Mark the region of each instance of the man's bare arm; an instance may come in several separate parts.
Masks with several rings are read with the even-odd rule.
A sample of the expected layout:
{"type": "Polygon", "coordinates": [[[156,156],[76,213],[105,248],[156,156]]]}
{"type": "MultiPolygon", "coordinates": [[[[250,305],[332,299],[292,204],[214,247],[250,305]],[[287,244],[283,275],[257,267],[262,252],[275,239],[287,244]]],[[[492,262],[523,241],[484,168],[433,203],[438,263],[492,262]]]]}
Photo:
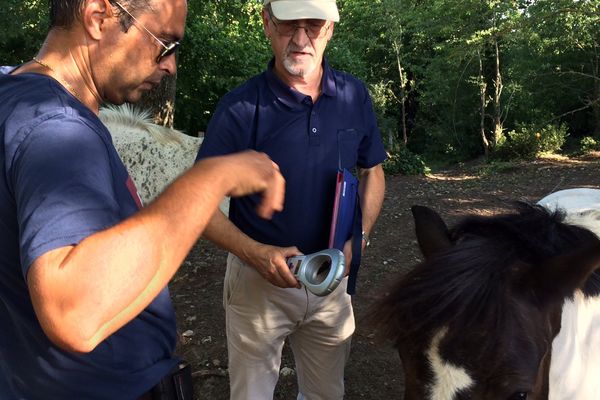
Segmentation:
{"type": "Polygon", "coordinates": [[[280,287],[298,287],[299,283],[294,276],[285,262],[285,258],[301,253],[296,247],[278,247],[263,244],[254,240],[240,230],[221,212],[217,211],[213,216],[205,230],[203,236],[214,243],[218,246],[234,254],[248,264],[255,268],[264,278],[273,284],[280,287]]]}
{"type": "Polygon", "coordinates": [[[219,203],[225,195],[238,196],[256,192],[263,192],[263,201],[258,212],[263,217],[268,217],[283,207],[284,181],[277,167],[266,155],[253,152],[246,152],[228,156],[209,158],[198,163],[174,182],[151,204],[130,218],[108,229],[90,236],[77,245],[56,249],[41,256],[32,264],[27,277],[34,309],[44,331],[51,340],[64,349],[81,352],[91,351],[107,337],[130,321],[147,307],[173,276],[215,212],[219,203]]]}
{"type": "Polygon", "coordinates": [[[359,174],[359,190],[361,205],[363,231],[369,235],[380,213],[383,202],[385,191],[385,177],[382,165],[379,164],[371,168],[365,169],[360,169],[359,174]]]}

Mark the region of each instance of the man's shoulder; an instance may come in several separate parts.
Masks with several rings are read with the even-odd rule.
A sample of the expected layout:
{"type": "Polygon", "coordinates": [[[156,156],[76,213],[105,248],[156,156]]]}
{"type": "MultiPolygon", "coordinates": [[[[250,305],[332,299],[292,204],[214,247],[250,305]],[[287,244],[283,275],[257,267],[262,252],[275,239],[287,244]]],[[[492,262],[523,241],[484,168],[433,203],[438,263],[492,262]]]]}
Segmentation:
{"type": "Polygon", "coordinates": [[[350,73],[332,68],[330,68],[331,73],[333,77],[338,85],[342,85],[342,87],[350,87],[363,89],[363,88],[367,89],[365,83],[360,79],[350,73]]]}
{"type": "Polygon", "coordinates": [[[256,99],[263,89],[267,87],[265,74],[264,72],[250,78],[240,85],[231,90],[222,97],[221,102],[230,104],[256,99]]]}
{"type": "Polygon", "coordinates": [[[0,85],[0,120],[4,125],[4,134],[7,140],[21,141],[27,137],[33,132],[51,129],[57,133],[53,137],[68,135],[72,132],[89,132],[107,139],[108,132],[97,116],[85,106],[59,87],[52,79],[34,74],[0,76],[0,80],[4,81],[0,85]]]}
{"type": "Polygon", "coordinates": [[[336,78],[345,79],[358,84],[363,84],[362,80],[352,74],[348,72],[331,67],[330,66],[330,71],[333,73],[336,78]]]}
{"type": "Polygon", "coordinates": [[[12,114],[33,113],[43,119],[48,119],[55,115],[65,119],[88,121],[95,125],[101,124],[99,118],[83,104],[61,87],[59,83],[48,77],[43,75],[27,73],[19,75],[0,75],[2,82],[0,86],[0,104],[3,108],[12,110],[12,114]]]}

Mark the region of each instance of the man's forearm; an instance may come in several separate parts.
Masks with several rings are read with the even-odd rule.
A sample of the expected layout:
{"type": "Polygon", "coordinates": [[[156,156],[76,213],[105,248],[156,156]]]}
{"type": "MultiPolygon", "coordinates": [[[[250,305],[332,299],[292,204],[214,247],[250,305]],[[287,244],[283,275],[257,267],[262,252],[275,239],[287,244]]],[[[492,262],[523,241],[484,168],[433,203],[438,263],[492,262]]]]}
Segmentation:
{"type": "Polygon", "coordinates": [[[240,230],[218,209],[212,217],[205,229],[202,236],[224,250],[234,254],[244,261],[248,262],[247,250],[259,244],[240,230]]]}
{"type": "Polygon", "coordinates": [[[381,164],[369,169],[360,169],[359,191],[361,204],[363,232],[370,233],[380,213],[383,202],[385,191],[385,175],[381,164]]]}
{"type": "Polygon", "coordinates": [[[93,234],[77,245],[53,250],[39,257],[33,264],[28,275],[28,284],[36,313],[48,337],[62,347],[76,351],[89,351],[108,336],[127,323],[147,307],[173,276],[209,221],[222,198],[231,192],[239,180],[231,174],[240,174],[228,159],[217,161],[208,159],[194,167],[175,181],[157,200],[130,218],[106,230],[93,234]]]}

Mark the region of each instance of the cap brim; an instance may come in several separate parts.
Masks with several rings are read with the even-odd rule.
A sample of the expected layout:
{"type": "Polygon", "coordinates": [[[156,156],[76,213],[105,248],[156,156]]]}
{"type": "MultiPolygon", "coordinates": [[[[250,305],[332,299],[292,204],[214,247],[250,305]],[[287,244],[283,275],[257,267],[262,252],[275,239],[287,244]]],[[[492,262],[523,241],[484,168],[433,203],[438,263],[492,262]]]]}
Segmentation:
{"type": "Polygon", "coordinates": [[[286,0],[280,0],[270,3],[275,18],[282,20],[315,19],[319,19],[337,22],[339,21],[339,13],[335,1],[308,1],[286,0]]]}

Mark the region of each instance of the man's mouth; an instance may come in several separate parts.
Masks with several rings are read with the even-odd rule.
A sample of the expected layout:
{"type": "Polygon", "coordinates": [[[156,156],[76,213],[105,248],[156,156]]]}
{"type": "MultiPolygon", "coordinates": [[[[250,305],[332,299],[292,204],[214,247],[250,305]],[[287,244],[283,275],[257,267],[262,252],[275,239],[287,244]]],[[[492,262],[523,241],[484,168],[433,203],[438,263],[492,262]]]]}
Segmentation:
{"type": "Polygon", "coordinates": [[[313,55],[311,51],[302,49],[289,49],[287,53],[288,55],[295,56],[311,56],[313,55]]]}
{"type": "Polygon", "coordinates": [[[150,90],[154,88],[155,87],[159,86],[160,82],[161,81],[145,81],[142,83],[142,87],[145,89],[150,90]]]}

